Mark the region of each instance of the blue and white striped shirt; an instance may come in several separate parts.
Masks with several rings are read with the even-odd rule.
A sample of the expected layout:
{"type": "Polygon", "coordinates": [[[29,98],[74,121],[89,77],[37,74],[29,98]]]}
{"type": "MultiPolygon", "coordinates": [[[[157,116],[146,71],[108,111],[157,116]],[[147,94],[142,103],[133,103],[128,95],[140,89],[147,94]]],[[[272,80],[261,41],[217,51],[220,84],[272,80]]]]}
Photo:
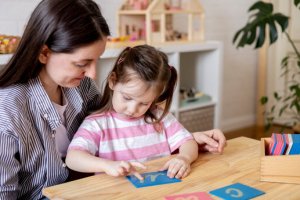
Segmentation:
{"type": "MultiPolygon", "coordinates": [[[[20,84],[0,89],[0,199],[10,200],[11,199],[38,199],[42,198],[42,188],[65,182],[68,176],[68,170],[63,162],[56,149],[55,142],[55,130],[62,122],[59,114],[56,110],[40,82],[39,78],[35,78],[24,84],[20,84]]],[[[101,96],[94,81],[86,77],[77,88],[62,88],[68,103],[65,113],[66,120],[65,124],[70,141],[74,134],[85,117],[89,112],[98,108],[101,96]]]]}

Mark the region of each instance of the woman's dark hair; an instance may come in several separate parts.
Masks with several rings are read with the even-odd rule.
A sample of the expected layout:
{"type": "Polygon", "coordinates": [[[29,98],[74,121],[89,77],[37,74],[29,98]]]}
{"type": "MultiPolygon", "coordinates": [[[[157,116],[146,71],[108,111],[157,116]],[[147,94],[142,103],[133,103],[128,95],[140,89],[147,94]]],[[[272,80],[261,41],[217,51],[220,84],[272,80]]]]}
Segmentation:
{"type": "MultiPolygon", "coordinates": [[[[128,47],[123,50],[117,59],[112,70],[108,77],[109,78],[113,72],[116,78],[116,83],[125,83],[136,77],[149,84],[149,87],[157,87],[158,97],[154,101],[148,110],[145,114],[145,120],[147,123],[156,124],[160,122],[163,118],[169,111],[172,101],[173,93],[176,85],[177,79],[177,73],[174,67],[169,66],[168,62],[168,58],[166,54],[158,50],[151,46],[147,45],[141,45],[133,47],[128,47]],[[154,108],[161,103],[165,103],[164,105],[163,112],[161,116],[156,116],[153,112],[154,108]]],[[[106,84],[104,90],[103,97],[100,103],[100,110],[95,113],[100,113],[112,110],[112,99],[113,91],[110,89],[108,79],[107,79],[106,84]]]]}
{"type": "Polygon", "coordinates": [[[102,15],[99,8],[96,3],[91,0],[42,0],[32,13],[17,49],[13,56],[3,70],[1,70],[0,79],[0,87],[3,87],[19,83],[24,83],[33,78],[37,77],[42,68],[42,65],[39,60],[39,55],[44,45],[46,45],[52,51],[58,53],[71,53],[76,49],[80,47],[85,46],[110,35],[109,28],[106,21],[102,15]]]}

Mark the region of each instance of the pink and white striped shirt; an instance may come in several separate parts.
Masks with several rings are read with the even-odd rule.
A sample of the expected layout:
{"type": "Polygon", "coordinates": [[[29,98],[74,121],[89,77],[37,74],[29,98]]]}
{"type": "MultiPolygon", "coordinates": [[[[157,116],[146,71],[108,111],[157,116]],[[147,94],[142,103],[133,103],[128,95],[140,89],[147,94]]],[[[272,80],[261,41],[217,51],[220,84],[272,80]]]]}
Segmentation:
{"type": "Polygon", "coordinates": [[[144,162],[152,159],[169,155],[177,149],[188,140],[192,140],[193,136],[181,125],[173,115],[169,113],[162,121],[162,132],[160,133],[155,130],[154,126],[145,122],[143,117],[131,119],[125,118],[119,115],[115,112],[106,112],[108,113],[89,115],[83,122],[76,133],[69,147],[69,150],[73,149],[86,151],[93,155],[100,156],[98,157],[118,161],[137,161],[144,162]]]}

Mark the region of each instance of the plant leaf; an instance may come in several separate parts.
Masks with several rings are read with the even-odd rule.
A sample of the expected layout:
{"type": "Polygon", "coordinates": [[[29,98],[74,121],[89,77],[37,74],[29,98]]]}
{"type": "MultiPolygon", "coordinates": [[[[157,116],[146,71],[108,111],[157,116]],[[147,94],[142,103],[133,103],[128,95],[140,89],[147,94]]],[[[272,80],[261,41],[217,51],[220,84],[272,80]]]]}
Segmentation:
{"type": "Polygon", "coordinates": [[[233,42],[238,47],[243,47],[246,45],[251,45],[256,41],[255,48],[259,48],[265,43],[266,35],[266,30],[269,30],[268,34],[270,38],[270,44],[274,43],[278,38],[278,31],[276,25],[278,23],[284,33],[288,25],[288,17],[280,13],[273,13],[273,4],[260,1],[258,1],[249,8],[248,12],[256,12],[253,14],[251,14],[246,25],[242,28],[234,35],[233,42]]]}
{"type": "Polygon", "coordinates": [[[265,39],[265,31],[266,25],[265,23],[261,23],[259,26],[259,32],[257,40],[255,47],[255,48],[259,48],[262,47],[263,43],[264,45],[265,39]]]}
{"type": "Polygon", "coordinates": [[[284,57],[281,61],[281,68],[284,69],[286,68],[289,60],[289,56],[284,57]]]}
{"type": "Polygon", "coordinates": [[[288,26],[289,17],[286,16],[280,13],[275,13],[273,16],[274,19],[280,26],[283,33],[287,28],[288,26]]]}
{"type": "Polygon", "coordinates": [[[294,4],[297,8],[299,6],[300,2],[300,0],[294,0],[294,4]]]}
{"type": "Polygon", "coordinates": [[[248,31],[247,44],[251,45],[254,41],[256,37],[256,31],[255,27],[251,29],[249,33],[248,31]]]}
{"type": "Polygon", "coordinates": [[[271,113],[273,113],[275,109],[275,108],[274,104],[271,108],[271,113]]]}
{"type": "Polygon", "coordinates": [[[289,105],[285,105],[282,107],[281,108],[279,112],[279,116],[278,114],[279,117],[283,115],[282,114],[286,109],[288,106],[289,105]]]}
{"type": "Polygon", "coordinates": [[[269,30],[270,44],[272,44],[278,39],[278,35],[275,23],[274,22],[271,18],[268,23],[269,25],[269,30]]]}
{"type": "Polygon", "coordinates": [[[262,98],[261,96],[260,102],[263,106],[264,105],[268,102],[268,97],[267,96],[263,96],[262,98]]]}
{"type": "Polygon", "coordinates": [[[281,98],[277,92],[276,93],[275,91],[273,95],[276,100],[279,101],[281,98]]]}
{"type": "Polygon", "coordinates": [[[255,3],[249,8],[248,12],[258,9],[260,11],[258,12],[267,13],[269,14],[273,12],[273,4],[260,1],[259,1],[255,3]]]}

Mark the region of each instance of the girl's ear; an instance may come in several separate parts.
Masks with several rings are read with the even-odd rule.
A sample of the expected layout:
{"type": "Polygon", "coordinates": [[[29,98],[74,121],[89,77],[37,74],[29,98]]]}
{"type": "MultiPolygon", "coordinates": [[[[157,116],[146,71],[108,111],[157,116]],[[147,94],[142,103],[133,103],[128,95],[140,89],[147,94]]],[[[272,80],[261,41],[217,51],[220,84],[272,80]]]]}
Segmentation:
{"type": "Polygon", "coordinates": [[[114,72],[112,72],[109,77],[108,79],[108,83],[111,90],[113,90],[115,85],[116,85],[117,80],[116,73],[114,72]]]}
{"type": "Polygon", "coordinates": [[[42,49],[39,55],[39,60],[42,64],[46,64],[50,55],[50,50],[47,45],[44,45],[42,48],[42,49]]]}

